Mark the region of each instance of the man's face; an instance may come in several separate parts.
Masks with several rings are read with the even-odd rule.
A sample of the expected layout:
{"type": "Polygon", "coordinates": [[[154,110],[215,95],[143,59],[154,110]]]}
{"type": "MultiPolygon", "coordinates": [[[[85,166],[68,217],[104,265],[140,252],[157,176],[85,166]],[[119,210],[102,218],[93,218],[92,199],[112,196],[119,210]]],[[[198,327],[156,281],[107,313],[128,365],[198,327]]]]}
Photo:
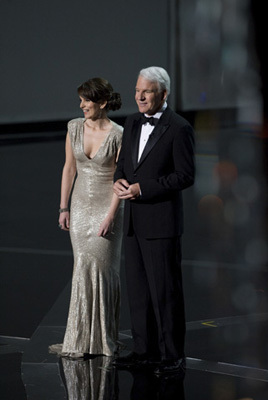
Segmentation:
{"type": "Polygon", "coordinates": [[[153,82],[148,80],[141,76],[139,76],[137,81],[135,99],[139,109],[140,113],[145,113],[149,115],[153,115],[161,109],[167,96],[166,91],[161,91],[157,82],[153,82]]]}

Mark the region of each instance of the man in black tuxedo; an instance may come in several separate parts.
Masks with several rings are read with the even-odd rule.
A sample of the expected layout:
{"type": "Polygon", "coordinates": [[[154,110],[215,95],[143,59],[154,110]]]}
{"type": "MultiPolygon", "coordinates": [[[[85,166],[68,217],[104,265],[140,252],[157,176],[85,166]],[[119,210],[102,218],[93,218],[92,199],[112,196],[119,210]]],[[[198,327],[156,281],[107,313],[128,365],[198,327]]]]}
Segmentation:
{"type": "Polygon", "coordinates": [[[185,362],[184,350],[185,322],[181,269],[181,245],[180,241],[183,230],[183,214],[182,191],[193,184],[195,171],[194,160],[194,133],[190,124],[183,118],[171,110],[166,102],[170,88],[170,80],[166,71],[160,67],[149,67],[140,71],[137,82],[135,99],[138,106],[139,112],[127,118],[124,129],[122,146],[115,174],[114,191],[120,199],[125,199],[124,227],[124,239],[126,275],[134,344],[134,351],[127,356],[117,358],[113,364],[124,367],[139,366],[154,366],[156,374],[167,374],[184,370],[185,362]]]}

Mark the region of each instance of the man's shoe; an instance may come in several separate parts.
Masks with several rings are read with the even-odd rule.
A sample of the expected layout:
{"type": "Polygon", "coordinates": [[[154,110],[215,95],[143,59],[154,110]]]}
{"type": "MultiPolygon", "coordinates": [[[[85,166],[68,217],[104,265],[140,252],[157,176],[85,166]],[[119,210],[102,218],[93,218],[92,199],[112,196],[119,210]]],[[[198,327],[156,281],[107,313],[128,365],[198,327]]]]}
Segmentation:
{"type": "Polygon", "coordinates": [[[181,359],[175,361],[165,360],[167,361],[162,361],[160,365],[154,370],[154,372],[157,376],[161,376],[165,375],[169,376],[170,375],[177,375],[181,377],[183,379],[185,375],[186,369],[186,362],[185,358],[181,358],[181,359]]]}
{"type": "Polygon", "coordinates": [[[127,355],[123,357],[119,357],[115,359],[112,363],[113,365],[117,367],[130,368],[134,366],[141,366],[147,364],[148,360],[147,359],[147,355],[145,354],[140,354],[133,352],[132,352],[127,355]]]}

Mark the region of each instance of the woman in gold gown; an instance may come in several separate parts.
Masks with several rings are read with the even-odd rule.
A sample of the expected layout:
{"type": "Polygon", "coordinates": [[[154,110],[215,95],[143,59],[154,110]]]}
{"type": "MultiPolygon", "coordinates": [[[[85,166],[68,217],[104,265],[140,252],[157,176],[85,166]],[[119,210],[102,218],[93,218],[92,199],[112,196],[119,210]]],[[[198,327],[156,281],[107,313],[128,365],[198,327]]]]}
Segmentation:
{"type": "Polygon", "coordinates": [[[121,230],[123,209],[113,191],[113,177],[121,144],[123,128],[112,121],[107,116],[107,111],[121,108],[121,99],[119,94],[114,92],[109,82],[101,78],[93,78],[82,84],[77,90],[81,101],[80,106],[84,114],[84,118],[73,119],[68,124],[68,131],[66,139],[66,159],[62,175],[59,226],[62,230],[69,231],[73,250],[74,262],[71,297],[67,325],[63,345],[50,345],[50,351],[72,358],[82,358],[88,355],[102,355],[111,356],[117,351],[118,339],[120,296],[120,286],[119,275],[121,244],[121,230]],[[70,214],[68,206],[71,196],[70,214]]]}

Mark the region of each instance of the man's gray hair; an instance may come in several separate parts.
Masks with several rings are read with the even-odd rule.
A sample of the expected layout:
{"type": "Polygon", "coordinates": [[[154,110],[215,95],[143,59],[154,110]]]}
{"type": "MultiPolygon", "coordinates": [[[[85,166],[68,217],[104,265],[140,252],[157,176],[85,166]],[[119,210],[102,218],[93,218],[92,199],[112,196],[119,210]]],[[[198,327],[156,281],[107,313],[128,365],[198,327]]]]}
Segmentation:
{"type": "Polygon", "coordinates": [[[146,68],[142,69],[139,73],[139,76],[141,76],[146,79],[152,82],[156,82],[159,84],[160,90],[165,90],[167,91],[167,95],[169,95],[170,91],[170,78],[167,72],[164,68],[155,66],[153,66],[146,68]]]}

